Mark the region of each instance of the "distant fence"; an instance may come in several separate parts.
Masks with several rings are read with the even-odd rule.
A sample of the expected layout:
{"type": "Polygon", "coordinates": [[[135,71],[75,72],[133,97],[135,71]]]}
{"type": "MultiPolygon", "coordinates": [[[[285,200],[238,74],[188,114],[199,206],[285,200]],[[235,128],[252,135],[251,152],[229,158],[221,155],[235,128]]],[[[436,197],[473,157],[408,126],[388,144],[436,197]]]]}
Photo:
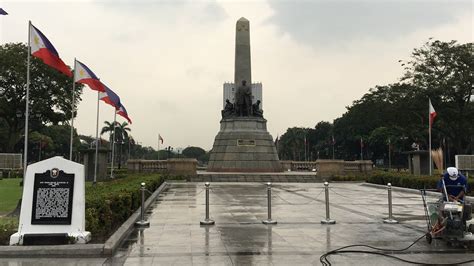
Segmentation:
{"type": "Polygon", "coordinates": [[[456,168],[457,168],[463,172],[465,174],[470,175],[474,174],[474,155],[456,155],[455,158],[455,162],[456,168]]]}
{"type": "Polygon", "coordinates": [[[325,176],[338,175],[365,174],[370,172],[373,170],[373,166],[372,161],[368,160],[358,161],[329,160],[328,160],[319,160],[315,161],[280,161],[282,165],[283,169],[287,170],[296,171],[317,171],[318,175],[325,176]]]}
{"type": "Polygon", "coordinates": [[[21,169],[22,167],[22,154],[21,154],[20,154],[0,153],[0,170],[10,170],[21,169]]]}
{"type": "Polygon", "coordinates": [[[196,175],[197,165],[197,159],[170,159],[168,160],[127,160],[127,167],[129,172],[141,173],[146,172],[152,172],[187,175],[196,175]]]}

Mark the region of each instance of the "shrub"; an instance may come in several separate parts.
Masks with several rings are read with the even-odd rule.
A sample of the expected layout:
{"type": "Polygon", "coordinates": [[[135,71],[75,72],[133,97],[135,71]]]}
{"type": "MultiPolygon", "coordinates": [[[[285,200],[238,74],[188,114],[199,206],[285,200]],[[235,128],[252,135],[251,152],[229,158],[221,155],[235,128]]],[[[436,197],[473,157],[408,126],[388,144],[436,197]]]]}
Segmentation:
{"type": "Polygon", "coordinates": [[[332,181],[366,181],[366,176],[353,176],[349,175],[347,176],[333,176],[329,179],[332,181]]]}
{"type": "MultiPolygon", "coordinates": [[[[120,168],[122,169],[115,168],[113,172],[114,178],[117,179],[123,178],[129,176],[127,175],[128,171],[127,168],[120,168]]],[[[108,173],[110,173],[111,169],[112,168],[108,168],[108,173]]]]}
{"type": "MultiPolygon", "coordinates": [[[[88,183],[86,187],[86,230],[91,232],[93,238],[93,242],[97,243],[105,241],[108,237],[140,207],[141,194],[139,188],[142,182],[146,182],[146,188],[150,191],[154,191],[163,183],[164,179],[158,174],[152,174],[148,175],[133,175],[123,178],[105,182],[98,183],[94,186],[88,183]]],[[[149,193],[146,193],[146,197],[149,198],[149,193]]]]}
{"type": "Polygon", "coordinates": [[[1,217],[0,220],[0,245],[8,245],[9,243],[10,236],[16,232],[18,228],[18,217],[1,217]]]}
{"type": "MultiPolygon", "coordinates": [[[[92,236],[92,243],[98,243],[103,242],[120,227],[122,223],[126,221],[140,206],[141,202],[140,184],[145,181],[147,190],[154,191],[162,184],[165,178],[158,174],[140,174],[128,176],[120,179],[115,179],[111,181],[99,182],[94,186],[90,183],[86,183],[86,203],[85,210],[86,230],[91,232],[92,236]]],[[[18,230],[18,217],[0,217],[0,245],[8,245],[10,236],[18,230]]],[[[146,192],[147,199],[151,195],[146,192]]]]}
{"type": "MultiPolygon", "coordinates": [[[[376,184],[387,185],[387,183],[391,183],[393,187],[394,186],[407,188],[420,189],[424,188],[429,189],[436,189],[438,181],[440,180],[440,176],[417,176],[406,173],[374,171],[371,175],[367,176],[367,182],[376,184]]],[[[474,184],[474,180],[468,180],[468,195],[474,195],[472,191],[474,184]]]]}

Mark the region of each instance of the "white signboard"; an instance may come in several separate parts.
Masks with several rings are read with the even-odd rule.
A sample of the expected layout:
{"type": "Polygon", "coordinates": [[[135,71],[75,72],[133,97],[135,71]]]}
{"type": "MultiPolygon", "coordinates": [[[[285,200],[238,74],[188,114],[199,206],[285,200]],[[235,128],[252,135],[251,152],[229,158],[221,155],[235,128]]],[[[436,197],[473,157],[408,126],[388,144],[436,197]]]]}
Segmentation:
{"type": "Polygon", "coordinates": [[[470,171],[474,170],[474,155],[455,155],[455,162],[456,168],[460,169],[461,170],[470,170],[470,171]]]}
{"type": "Polygon", "coordinates": [[[80,164],[65,159],[61,157],[54,157],[28,166],[24,183],[19,225],[18,232],[14,234],[10,238],[10,245],[19,245],[28,244],[29,239],[48,238],[52,238],[55,236],[66,236],[70,243],[87,243],[91,237],[90,232],[85,232],[85,191],[84,166],[80,164]]]}

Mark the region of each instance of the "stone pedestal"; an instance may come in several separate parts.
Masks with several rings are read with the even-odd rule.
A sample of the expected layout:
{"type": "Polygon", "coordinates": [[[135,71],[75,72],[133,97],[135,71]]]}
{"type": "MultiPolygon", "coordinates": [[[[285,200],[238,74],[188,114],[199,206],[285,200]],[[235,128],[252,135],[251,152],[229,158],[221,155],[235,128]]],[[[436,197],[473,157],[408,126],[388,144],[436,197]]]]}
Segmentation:
{"type": "Polygon", "coordinates": [[[414,175],[429,175],[430,171],[429,170],[429,152],[425,150],[420,150],[418,151],[414,151],[404,152],[404,154],[408,155],[408,161],[410,173],[414,175]]]}
{"type": "Polygon", "coordinates": [[[263,118],[255,117],[234,117],[220,120],[221,128],[215,139],[213,147],[211,151],[207,171],[212,172],[281,172],[283,169],[279,161],[278,154],[271,135],[268,133],[266,125],[267,121],[263,118]]]}
{"type": "MultiPolygon", "coordinates": [[[[87,181],[94,181],[95,161],[95,148],[91,148],[83,151],[84,157],[85,173],[85,177],[87,181]]],[[[104,180],[108,178],[107,166],[108,154],[109,150],[105,148],[99,147],[98,154],[97,182],[98,181],[104,180]]]]}

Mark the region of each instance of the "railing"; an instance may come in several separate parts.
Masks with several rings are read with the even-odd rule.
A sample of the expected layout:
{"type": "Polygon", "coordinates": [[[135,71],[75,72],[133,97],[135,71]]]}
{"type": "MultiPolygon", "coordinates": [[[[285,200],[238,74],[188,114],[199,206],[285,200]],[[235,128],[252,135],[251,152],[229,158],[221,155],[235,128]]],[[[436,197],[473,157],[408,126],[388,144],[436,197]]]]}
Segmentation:
{"type": "Polygon", "coordinates": [[[368,160],[362,161],[354,161],[332,160],[318,160],[316,161],[280,161],[284,170],[299,171],[314,171],[314,170],[323,174],[334,175],[346,175],[360,173],[369,173],[372,169],[372,161],[368,160]]]}
{"type": "Polygon", "coordinates": [[[8,170],[21,169],[22,167],[22,154],[14,154],[4,153],[0,153],[0,170],[8,170]]]}
{"type": "Polygon", "coordinates": [[[193,159],[171,159],[169,160],[128,160],[127,163],[128,171],[139,173],[145,172],[152,173],[150,172],[164,173],[175,174],[192,175],[196,175],[197,164],[197,160],[193,159]]]}
{"type": "Polygon", "coordinates": [[[141,166],[141,170],[144,172],[152,172],[156,171],[167,170],[168,166],[168,162],[165,160],[142,160],[141,162],[140,160],[141,166]]]}

